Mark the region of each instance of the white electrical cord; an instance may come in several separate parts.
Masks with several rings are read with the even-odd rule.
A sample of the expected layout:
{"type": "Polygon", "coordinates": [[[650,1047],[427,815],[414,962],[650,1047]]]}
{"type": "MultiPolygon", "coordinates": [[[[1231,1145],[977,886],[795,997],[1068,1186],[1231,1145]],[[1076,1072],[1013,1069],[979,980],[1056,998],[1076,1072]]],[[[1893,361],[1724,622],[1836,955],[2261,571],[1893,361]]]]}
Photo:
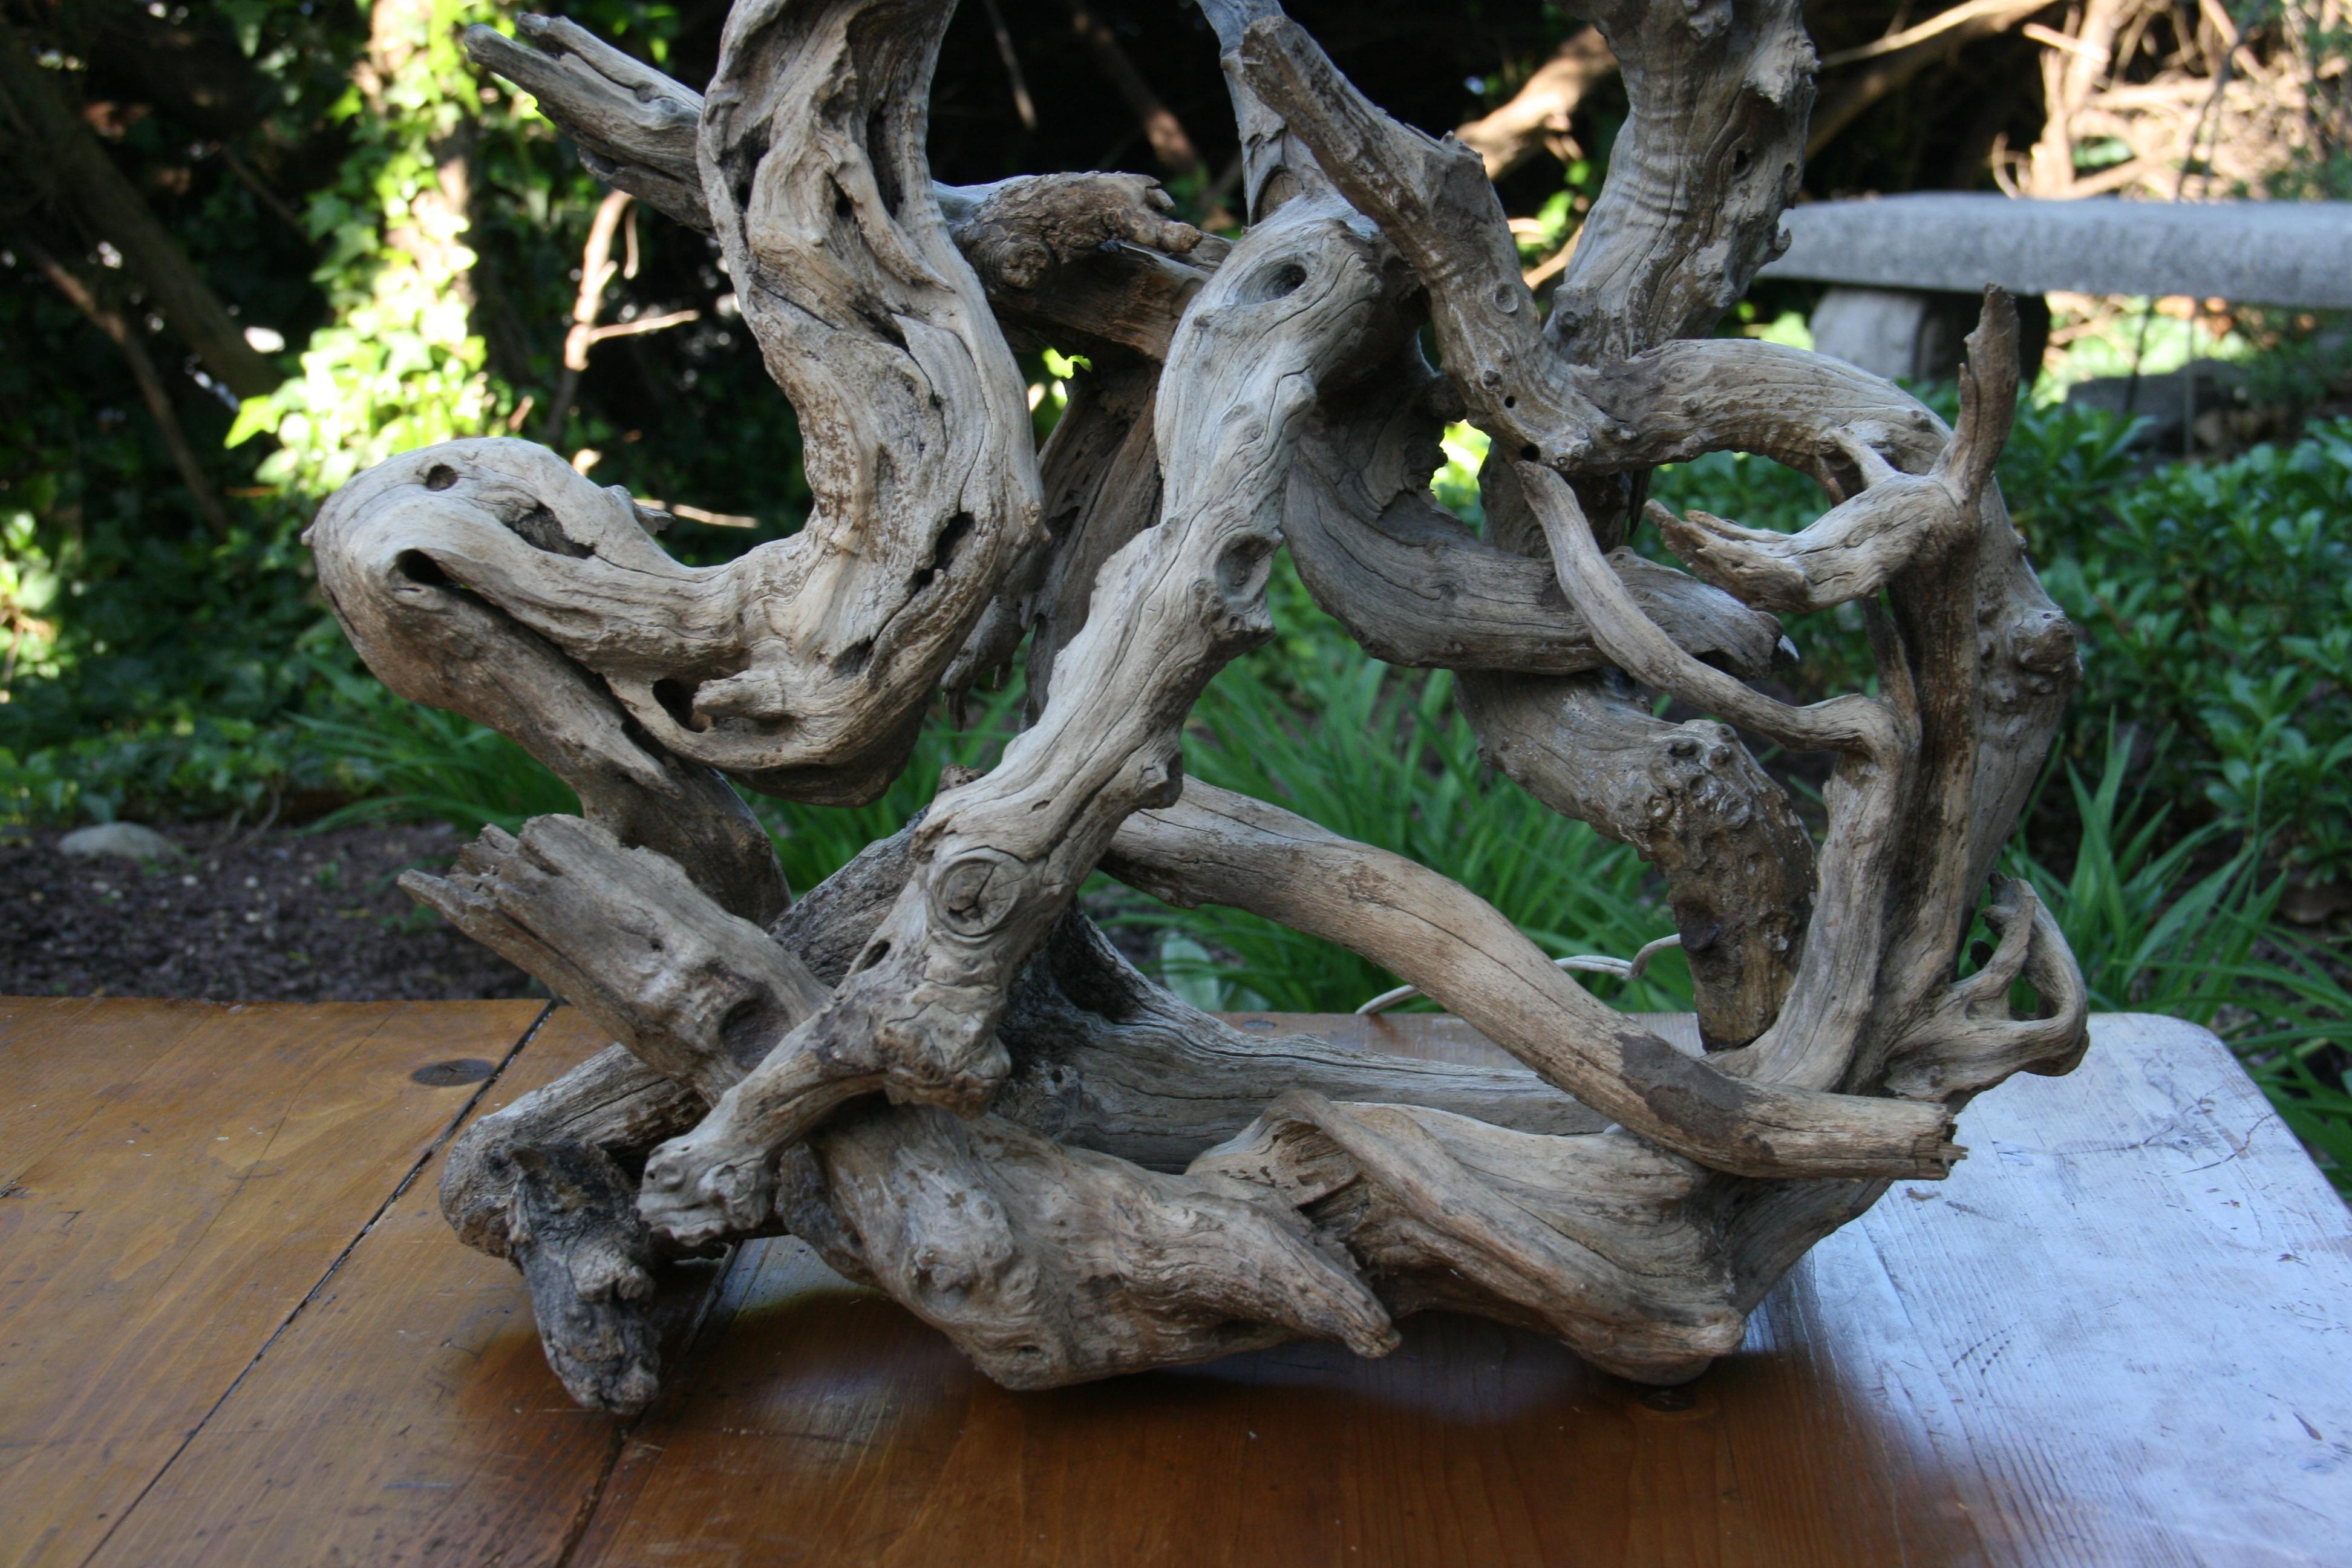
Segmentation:
{"type": "MultiPolygon", "coordinates": [[[[1627,980],[1639,979],[1656,952],[1681,946],[1681,938],[1678,932],[1645,943],[1630,961],[1601,955],[1574,955],[1553,960],[1556,968],[1606,974],[1627,980]]],[[[1408,984],[1375,996],[1353,1010],[1357,1016],[1371,1016],[1423,994],[1421,988],[1408,984]]]]}

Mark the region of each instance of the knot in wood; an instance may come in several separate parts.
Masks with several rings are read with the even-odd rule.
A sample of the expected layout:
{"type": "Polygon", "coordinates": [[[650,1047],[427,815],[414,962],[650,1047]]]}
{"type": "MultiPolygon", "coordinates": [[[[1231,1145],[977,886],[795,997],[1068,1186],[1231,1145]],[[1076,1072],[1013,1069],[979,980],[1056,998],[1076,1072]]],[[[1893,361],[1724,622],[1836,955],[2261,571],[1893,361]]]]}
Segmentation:
{"type": "Polygon", "coordinates": [[[1029,877],[1029,868],[1011,855],[990,847],[965,851],[943,869],[935,881],[934,913],[943,925],[961,935],[977,939],[997,931],[1018,905],[1020,890],[1029,877]]]}

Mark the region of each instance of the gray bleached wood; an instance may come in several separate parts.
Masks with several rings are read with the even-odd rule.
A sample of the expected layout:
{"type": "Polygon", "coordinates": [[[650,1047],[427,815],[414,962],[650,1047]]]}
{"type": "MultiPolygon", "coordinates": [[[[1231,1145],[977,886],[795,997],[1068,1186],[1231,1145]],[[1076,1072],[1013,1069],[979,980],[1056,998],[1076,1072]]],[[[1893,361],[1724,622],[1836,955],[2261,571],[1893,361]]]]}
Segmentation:
{"type": "Polygon", "coordinates": [[[653,1306],[672,1259],[713,1244],[788,1229],[932,1322],[1000,1382],[1034,1388],[1311,1336],[1381,1354],[1403,1314],[1443,1306],[1539,1328],[1626,1377],[1674,1384],[1738,1343],[1747,1314],[1803,1252],[1901,1180],[1945,1173],[1959,1108],[2013,1072],[2064,1072],[2083,1048],[2084,989],[2055,924],[2023,887],[1990,879],[2074,678],[2073,632],[2040,589],[1990,477],[2017,395],[2013,313],[1993,294],[1970,347],[1957,433],[1888,384],[1813,354],[1702,335],[1774,249],[1811,100],[1811,52],[1789,0],[1602,7],[1633,117],[1545,321],[1477,153],[1404,128],[1367,101],[1271,0],[1209,0],[1243,135],[1249,229],[1234,243],[1199,235],[1137,175],[1045,174],[964,190],[934,184],[923,156],[929,71],[951,7],[942,0],[740,0],[707,93],[671,81],[562,21],[467,37],[476,58],[534,92],[604,178],[717,239],[763,359],[798,416],[814,508],[803,530],[713,569],[673,563],[629,500],[523,442],[460,441],[384,463],[332,498],[311,533],[325,593],[370,665],[394,689],[499,727],[573,784],[584,811],[482,839],[411,891],[574,1001],[621,1044],[466,1133],[450,1152],[442,1201],[461,1238],[522,1268],[552,1367],[584,1404],[634,1411],[658,1388],[653,1306]],[[1695,984],[1704,1051],[1689,1052],[1596,999],[1488,903],[1432,870],[1183,776],[1182,726],[1214,670],[1268,636],[1267,563],[1286,545],[1311,593],[1375,654],[1454,672],[1490,759],[1550,805],[1633,846],[1660,869],[1695,984]],[[1073,904],[1097,865],[1176,902],[1228,902],[1366,954],[1484,1030],[1524,1067],[1442,1067],[1234,1031],[1137,974],[1073,904]],[[1028,723],[986,772],[950,770],[930,808],[793,904],[763,834],[728,783],[820,804],[870,800],[901,768],[933,694],[958,697],[1017,658],[1026,639],[1028,723]],[[1651,468],[1721,449],[1790,464],[1823,485],[1824,516],[1787,537],[1700,514],[1647,513],[1687,573],[1629,550],[1651,468]],[[1854,603],[1872,625],[1878,691],[1792,705],[1751,686],[1787,654],[1776,615],[1854,603]],[[1428,491],[1443,424],[1466,416],[1490,437],[1483,538],[1445,515],[1428,491]],[[1835,755],[1820,850],[1740,732],[1835,755]],[[1042,454],[1012,351],[1047,343],[1092,359],[1042,454]],[[1979,911],[2002,939],[1979,973],[1956,980],[1961,939],[1979,911]],[[1703,716],[1654,717],[1652,692],[1703,716]]]}

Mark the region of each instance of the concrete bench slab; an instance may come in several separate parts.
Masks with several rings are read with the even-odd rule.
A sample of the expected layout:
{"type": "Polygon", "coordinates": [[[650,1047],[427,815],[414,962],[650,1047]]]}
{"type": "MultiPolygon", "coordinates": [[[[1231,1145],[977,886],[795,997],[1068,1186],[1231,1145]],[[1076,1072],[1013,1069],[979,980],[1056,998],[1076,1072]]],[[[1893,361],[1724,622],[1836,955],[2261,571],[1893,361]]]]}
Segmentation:
{"type": "Polygon", "coordinates": [[[1990,282],[2022,295],[2067,291],[2100,294],[2183,295],[2301,308],[2352,308],[2352,202],[2156,203],[2105,199],[2046,201],[1965,193],[1926,193],[1798,206],[1785,214],[1791,247],[1760,276],[1910,290],[1976,292],[1990,282]]]}

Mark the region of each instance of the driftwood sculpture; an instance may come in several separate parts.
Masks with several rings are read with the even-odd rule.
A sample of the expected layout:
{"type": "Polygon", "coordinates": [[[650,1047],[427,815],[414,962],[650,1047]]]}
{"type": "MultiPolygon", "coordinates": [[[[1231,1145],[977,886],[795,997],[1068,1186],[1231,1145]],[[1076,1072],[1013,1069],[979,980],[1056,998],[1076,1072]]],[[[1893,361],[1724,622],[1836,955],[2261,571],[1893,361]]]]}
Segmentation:
{"type": "Polygon", "coordinates": [[[413,892],[578,1005],[619,1044],[459,1140],[441,1194],[460,1237],[522,1269],[553,1369],[580,1401],[633,1411],[657,1388],[651,1304],[665,1261],[737,1238],[790,1232],[927,1320],[1005,1385],[1042,1387],[1315,1336],[1381,1355],[1403,1315],[1442,1306],[1533,1327],[1628,1378],[1675,1384],[1739,1344],[1747,1313],[1807,1248],[1901,1180],[1946,1173],[1960,1106],[2015,1071],[2064,1072],[2085,1042],[2081,978],[2056,927],[2025,888],[1991,875],[2075,676],[2072,629],[2038,584],[1990,477],[2018,392],[2013,312],[1994,294],[1970,342],[1957,430],[1892,385],[1822,356],[1706,333],[1775,247],[1805,137],[1813,59],[1794,0],[1596,1],[1633,104],[1609,176],[1547,314],[1530,294],[1479,156],[1383,115],[1270,0],[1209,0],[1244,142],[1247,230],[1231,246],[1185,226],[1140,177],[1081,174],[938,187],[925,167],[926,89],[951,0],[737,0],[715,79],[699,97],[559,20],[468,37],[477,58],[538,96],[602,178],[719,241],[745,318],[799,420],[814,509],[803,531],[714,570],[677,565],[652,539],[660,520],[527,443],[461,440],[385,462],[333,497],[311,532],[324,590],[368,663],[396,690],[503,730],[577,789],[584,814],[489,833],[413,892]],[[1267,563],[1286,547],[1314,595],[1382,659],[1452,670],[1494,763],[1546,803],[1637,847],[1663,873],[1696,985],[1706,1052],[1690,1055],[1593,998],[1491,906],[1429,869],[1183,776],[1179,731],[1213,672],[1268,636],[1267,563]],[[1361,952],[1481,1029],[1525,1068],[1467,1069],[1237,1033],[1139,976],[1072,903],[1097,866],[1169,901],[1242,907],[1361,952]],[[928,813],[795,901],[729,782],[808,803],[870,800],[902,765],[929,704],[1013,660],[1025,642],[1030,721],[986,774],[950,777],[928,813]],[[1646,508],[1684,573],[1628,552],[1652,467],[1724,448],[1764,455],[1815,477],[1831,504],[1794,536],[1646,508]],[[1778,614],[1850,603],[1871,625],[1878,689],[1793,707],[1752,686],[1783,650],[1778,614]],[[1482,538],[1431,500],[1440,426],[1465,417],[1492,436],[1482,538]],[[1092,360],[1056,432],[1035,451],[1013,344],[1049,342],[1092,360]],[[1819,847],[1741,736],[1835,756],[1819,847]],[[1955,978],[1977,913],[2000,938],[1982,967],[1955,978]],[[1658,692],[1713,719],[1653,718],[1658,692]]]}

